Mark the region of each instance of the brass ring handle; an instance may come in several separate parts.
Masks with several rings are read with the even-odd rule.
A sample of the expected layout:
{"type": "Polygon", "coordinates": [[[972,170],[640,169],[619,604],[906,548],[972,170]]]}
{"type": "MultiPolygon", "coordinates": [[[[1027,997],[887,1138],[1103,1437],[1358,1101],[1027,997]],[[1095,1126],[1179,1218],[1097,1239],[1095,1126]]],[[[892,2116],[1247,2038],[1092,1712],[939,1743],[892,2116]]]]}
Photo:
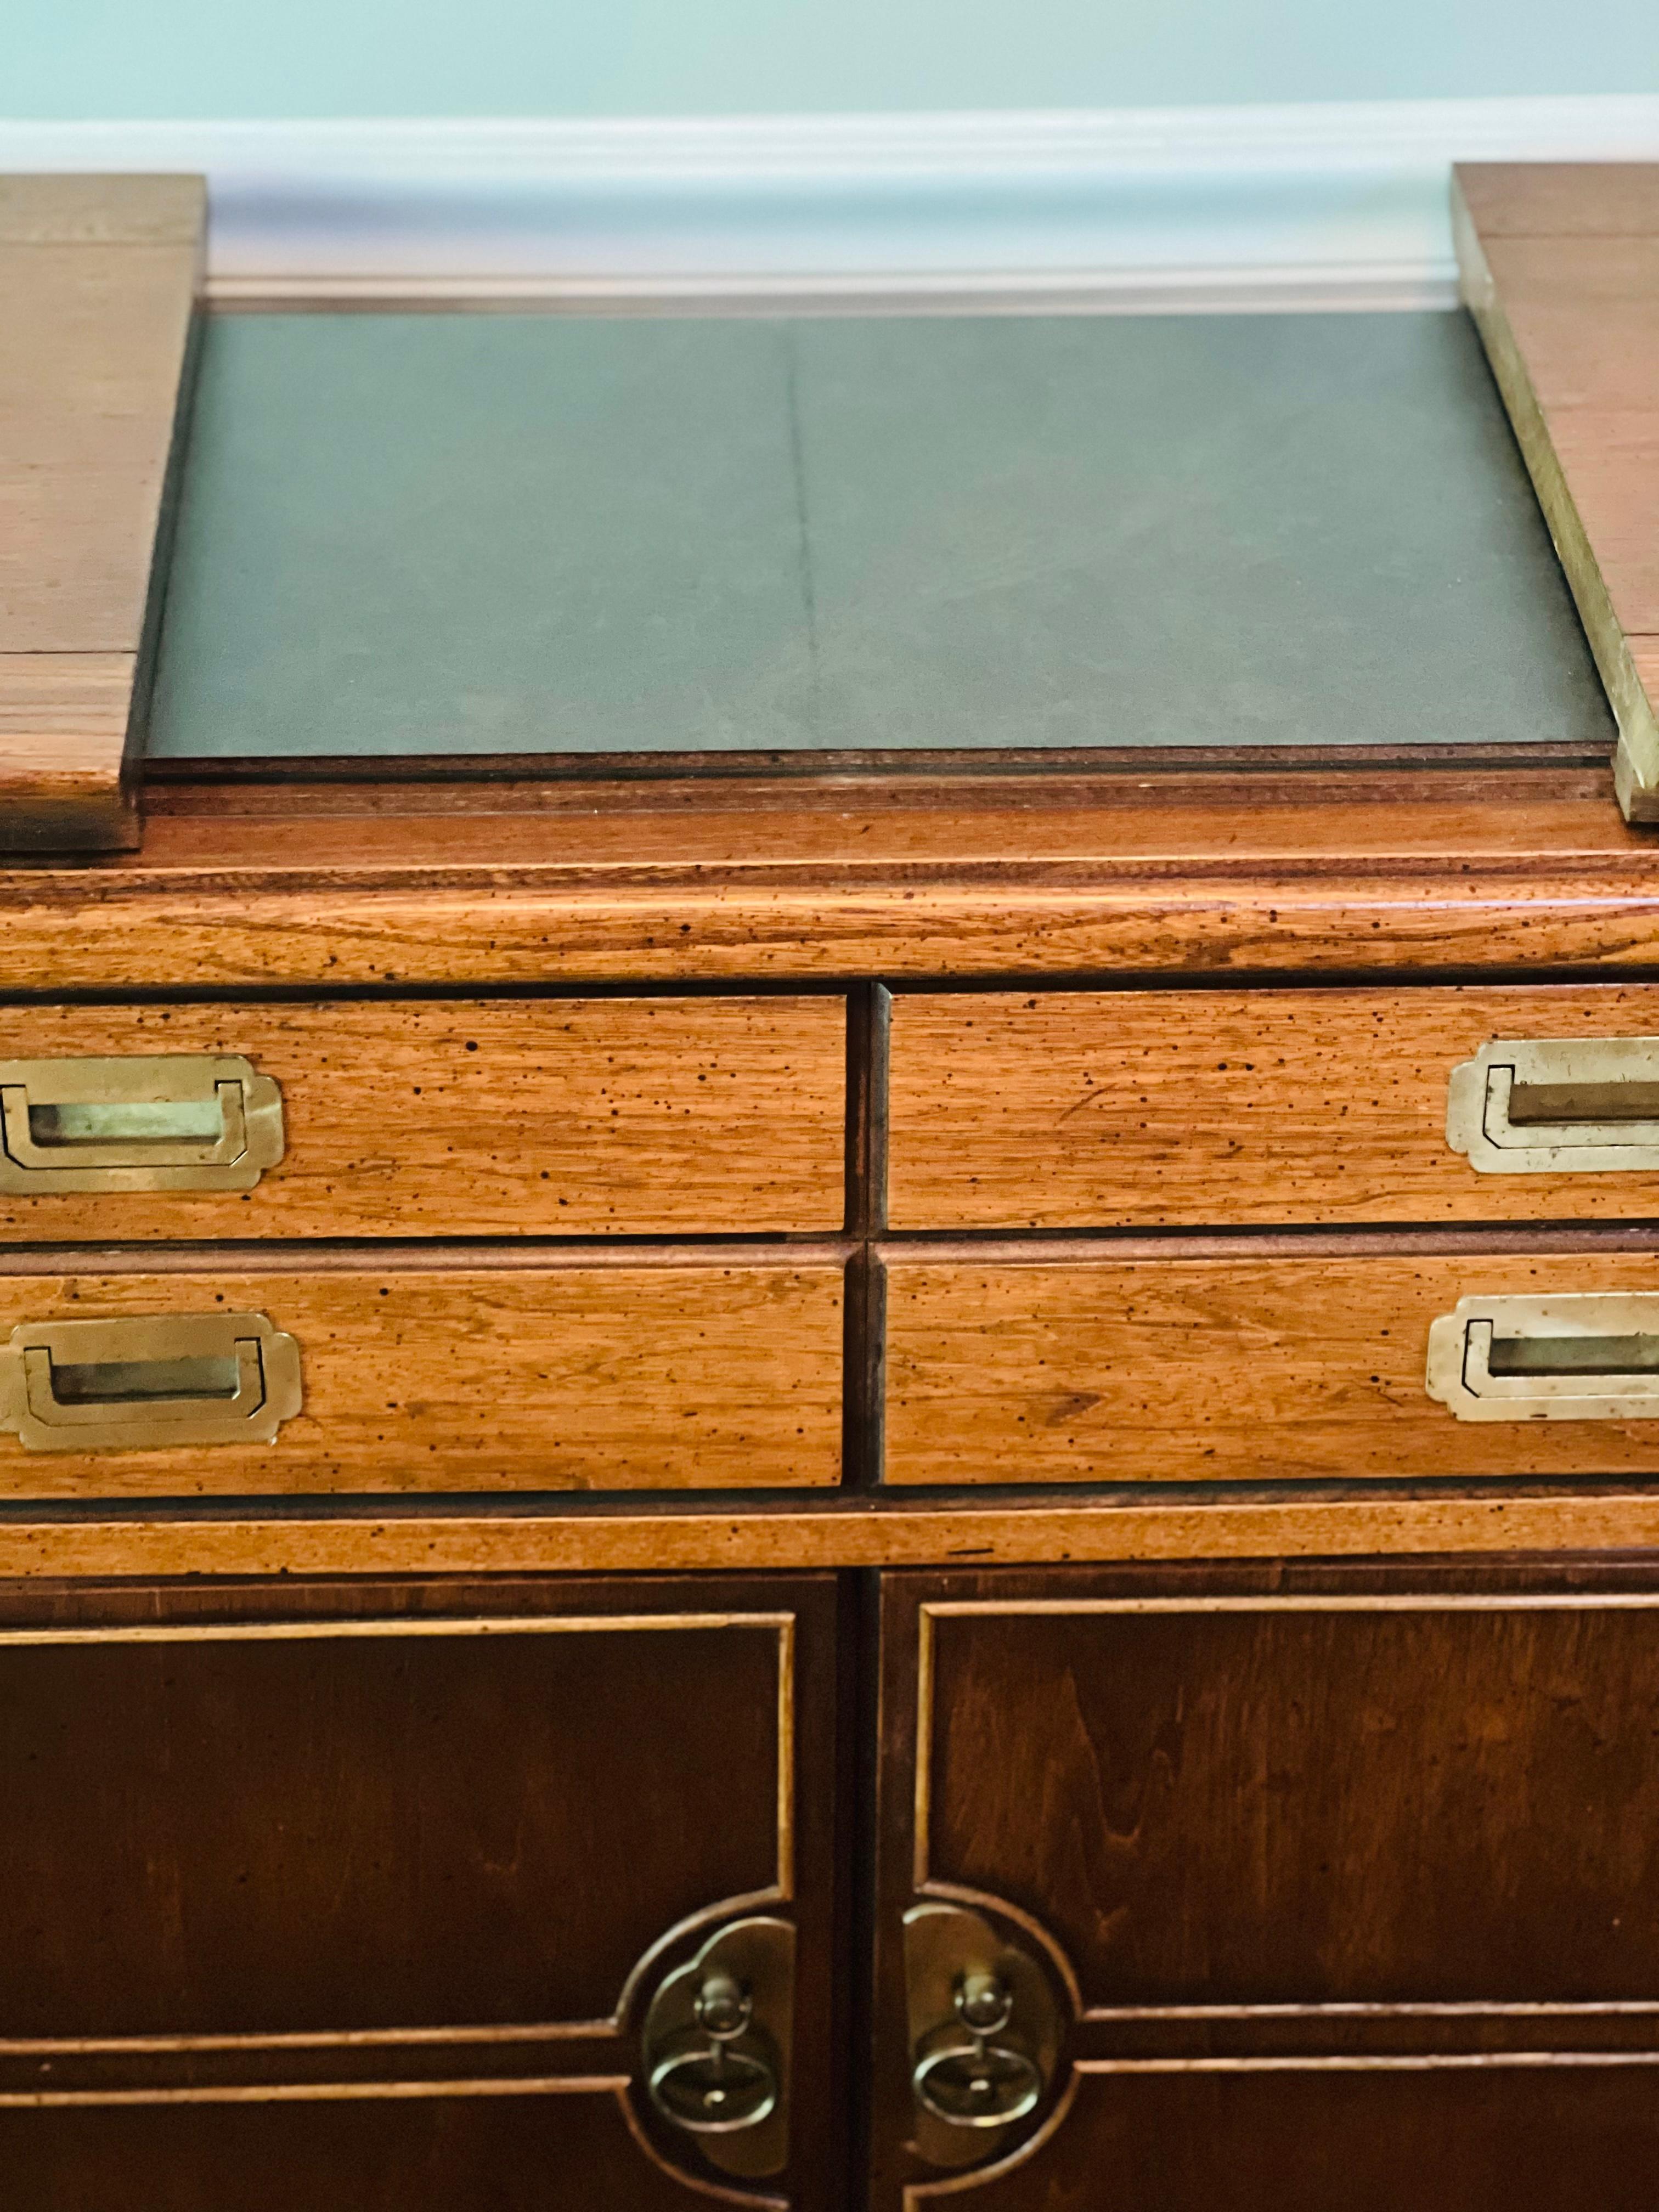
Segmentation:
{"type": "Polygon", "coordinates": [[[752,1998],[731,1974],[717,1971],[707,1974],[698,1986],[693,2005],[696,2026],[673,2037],[651,2069],[647,2082],[647,2094],[659,2113],[672,2125],[696,2135],[727,2135],[762,2124],[776,2109],[779,2094],[779,2070],[763,2033],[754,2027],[752,1998]]]}
{"type": "Polygon", "coordinates": [[[1013,1995],[1006,1982],[991,1972],[969,1972],[957,1981],[954,1999],[957,2023],[947,2023],[925,2038],[913,2066],[912,2084],[916,2099],[928,2112],[950,2126],[968,2129],[1001,2129],[1030,2114],[1041,2100],[1046,2082],[1035,2060],[1006,2038],[1013,2012],[1013,1995]]]}

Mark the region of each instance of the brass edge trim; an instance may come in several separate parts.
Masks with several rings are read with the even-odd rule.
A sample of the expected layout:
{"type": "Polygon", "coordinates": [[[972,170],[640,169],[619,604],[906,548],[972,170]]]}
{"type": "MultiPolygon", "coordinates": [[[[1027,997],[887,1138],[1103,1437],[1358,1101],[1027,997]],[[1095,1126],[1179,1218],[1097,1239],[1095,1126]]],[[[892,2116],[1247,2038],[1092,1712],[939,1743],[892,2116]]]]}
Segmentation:
{"type": "Polygon", "coordinates": [[[0,2094],[0,2110],[133,2106],[377,2100],[472,2097],[618,2094],[628,2087],[626,2075],[465,2079],[441,2082],[383,2082],[263,2085],[109,2091],[51,2091],[0,2094]]]}
{"type": "Polygon", "coordinates": [[[783,1616],[778,1626],[777,1793],[777,1892],[781,1902],[793,1901],[795,1875],[795,1761],[796,1754],[795,1616],[783,1616]]]}
{"type": "Polygon", "coordinates": [[[576,2021],[380,2029],[292,2031],[270,2034],[224,2033],[52,2038],[0,2038],[0,2057],[58,2056],[153,2056],[334,2049],[365,2050],[437,2046],[450,2044],[514,2044],[542,2041],[600,2039],[618,2034],[619,2022],[613,2018],[576,2021]]]}
{"type": "Polygon", "coordinates": [[[691,1631],[769,1627],[783,1632],[793,1629],[793,1614],[709,1613],[592,1616],[493,1616],[451,1619],[387,1618],[321,1621],[117,1626],[80,1629],[0,1629],[0,1647],[118,1643],[151,1644],[280,1640],[304,1641],[412,1636],[442,1637],[678,1630],[691,1631]]]}
{"type": "Polygon", "coordinates": [[[1530,2051],[1374,2056],[1222,2057],[1119,2060],[1077,2059],[1073,2062],[1073,2075],[1340,2071],[1344,2072],[1462,2070],[1527,2068],[1629,2066],[1659,2066],[1659,2051],[1591,2052],[1530,2051]]]}
{"type": "Polygon", "coordinates": [[[915,1768],[912,1888],[920,1893],[928,1883],[931,1820],[931,1775],[934,1694],[934,1607],[924,1601],[918,1612],[917,1698],[915,1768]]]}
{"type": "Polygon", "coordinates": [[[1218,1595],[1199,1598],[1164,1597],[1109,1599],[929,1601],[923,1611],[942,1616],[1112,1614],[1244,1612],[1370,1612],[1649,1610],[1659,1608],[1659,1590],[1643,1592],[1398,1594],[1308,1595],[1218,1595]]]}
{"type": "Polygon", "coordinates": [[[1322,2004],[1092,2006],[1079,2013],[1079,2021],[1094,2022],[1366,2020],[1375,2021],[1439,2019],[1565,2019],[1638,2018],[1659,2015],[1659,2002],[1640,2001],[1488,2002],[1472,2001],[1380,2003],[1350,2001],[1322,2004]]]}
{"type": "Polygon", "coordinates": [[[1600,563],[1554,447],[1547,420],[1496,283],[1475,224],[1454,171],[1451,193],[1453,232],[1464,302],[1474,320],[1583,629],[1618,728],[1614,787],[1625,817],[1638,821],[1651,817],[1659,772],[1659,726],[1613,604],[1600,563]]]}

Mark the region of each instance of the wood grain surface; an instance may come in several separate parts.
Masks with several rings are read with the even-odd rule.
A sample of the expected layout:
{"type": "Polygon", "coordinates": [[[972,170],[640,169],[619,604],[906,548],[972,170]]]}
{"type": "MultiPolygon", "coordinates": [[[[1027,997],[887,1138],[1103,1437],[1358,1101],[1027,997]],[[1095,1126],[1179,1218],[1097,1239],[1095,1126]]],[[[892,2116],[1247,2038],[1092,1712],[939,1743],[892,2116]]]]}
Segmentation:
{"type": "Polygon", "coordinates": [[[305,1407],[271,1445],[179,1448],[88,1454],[26,1452],[15,1437],[0,1437],[0,1494],[18,1498],[316,1492],[770,1487],[835,1484],[840,1470],[842,1287],[836,1260],[631,1249],[598,1256],[388,1264],[372,1252],[251,1262],[246,1255],[191,1258],[167,1273],[0,1273],[0,1338],[23,1321],[260,1310],[299,1341],[305,1407]]]}
{"type": "MultiPolygon", "coordinates": [[[[1111,2172],[1114,2191],[1144,2212],[1322,2212],[1340,2201],[1349,2212],[1390,2212],[1404,2201],[1427,2212],[1645,2212],[1659,2137],[1659,2057],[1625,2063],[1561,2058],[1468,2062],[1456,2066],[1376,2065],[1337,2072],[1317,2065],[1079,2070],[1074,2104],[1036,2155],[1005,2167],[975,2191],[975,2212],[1044,2212],[1093,2203],[1102,2171],[1111,2172]]],[[[874,2198],[874,2212],[922,2212],[933,2193],[923,2189],[874,2198]]]]}
{"type": "Polygon", "coordinates": [[[33,1241],[170,1237],[583,1236],[839,1230],[844,1216],[846,1012],[841,998],[684,998],[95,1006],[48,1006],[0,1009],[0,1059],[160,1054],[241,1054],[282,1085],[286,1158],[249,1193],[0,1196],[0,1239],[33,1241]]]}
{"type": "Polygon", "coordinates": [[[1534,1175],[1478,1174],[1445,1141],[1447,1083],[1452,1069],[1492,1040],[1659,1036],[1659,987],[1628,986],[1468,987],[1459,988],[896,994],[891,1009],[887,1220],[896,1230],[1613,1218],[1659,1214],[1659,1172],[1534,1175]]]}
{"type": "Polygon", "coordinates": [[[1583,2212],[1608,2196],[1633,2148],[1620,2082],[1659,2082],[1659,2014],[1651,1996],[1659,1929],[1643,1817],[1644,1699],[1659,1626],[1659,1581],[1645,1560],[1292,1561],[892,1574],[880,1577],[872,2205],[921,2212],[943,2177],[921,2158],[908,2089],[902,1923],[917,1899],[971,1903],[1014,1948],[1042,1963],[1068,2021],[1059,2079],[976,2191],[1012,2212],[1096,2204],[1100,2174],[1133,2176],[1132,2202],[1157,2208],[1297,2207],[1402,2201],[1498,2211],[1486,2170],[1503,2172],[1516,2204],[1583,2212]],[[1528,2142],[1525,2169],[1507,2165],[1492,2098],[1528,2142]],[[1367,2193],[1382,2142],[1389,2187],[1367,2193]],[[1156,2151],[1140,2151],[1142,2094],[1156,2151]]]}
{"type": "Polygon", "coordinates": [[[206,198],[200,180],[174,178],[9,178],[0,191],[0,851],[110,848],[137,842],[127,755],[142,715],[158,596],[153,590],[199,284],[206,198]]]}
{"type": "Polygon", "coordinates": [[[1627,165],[1461,167],[1455,173],[1455,221],[1465,297],[1474,313],[1620,726],[1620,794],[1634,819],[1659,816],[1659,730],[1649,662],[1659,626],[1659,538],[1653,519],[1659,499],[1659,167],[1627,165]]]}
{"type": "Polygon", "coordinates": [[[166,2174],[167,2212],[289,2212],[295,2203],[350,2203],[356,2212],[448,2212],[465,2203],[487,2203],[493,2212],[542,2212],[550,2173],[579,2178],[581,2200],[598,2212],[697,2212],[710,2203],[707,2185],[678,2177],[648,2155],[615,2081],[600,2078],[537,2090],[515,2083],[434,2093],[389,2087],[378,2095],[258,2097],[230,2102],[106,2104],[88,2107],[0,2110],[0,2158],[29,2203],[73,2204],[78,2212],[154,2212],[157,2173],[166,2174]]]}
{"type": "Polygon", "coordinates": [[[1601,1605],[1594,1589],[1559,1587],[1553,1604],[1490,1592],[1460,1599],[1397,1575],[1386,1590],[1229,1595],[1221,1589],[1154,1596],[1146,1580],[1121,1597],[1066,1574],[992,1584],[927,1615],[927,1826],[919,1859],[932,1883],[1006,1898],[1035,1912],[1076,1972],[1086,2008],[1639,2003],[1659,1984],[1659,1912],[1650,1841],[1659,1828],[1659,1776],[1645,1754],[1648,1712],[1632,1690],[1659,1665],[1659,1590],[1601,1605]]]}
{"type": "Polygon", "coordinates": [[[1424,1374],[1429,1324],[1467,1294],[1659,1291],[1659,1250],[1575,1254],[1495,1252],[1264,1256],[1243,1242],[1226,1257],[1121,1259],[1108,1244],[1048,1258],[887,1252],[886,1480],[896,1485],[1075,1481],[1093,1482],[1659,1475],[1659,1421],[1461,1423],[1425,1395],[1424,1374]]]}
{"type": "Polygon", "coordinates": [[[15,866],[0,878],[0,992],[214,988],[757,978],[1223,971],[1659,963],[1659,897],[1643,835],[1620,822],[1607,772],[1592,767],[1463,771],[1261,774],[1243,809],[1234,772],[1027,781],[1017,802],[985,783],[805,801],[750,786],[720,795],[578,786],[552,804],[546,787],[468,783],[165,787],[155,794],[141,856],[81,866],[15,866]]]}
{"type": "Polygon", "coordinates": [[[659,1589],[634,1591],[663,1626],[529,1627],[489,1603],[477,1633],[276,1634],[198,1639],[14,1644],[0,1633],[0,1730],[15,1779],[0,1816],[0,1861],[9,1900],[0,1913],[18,1969],[0,2014],[6,2042],[311,2035],[337,2048],[357,2035],[611,2022],[637,1963],[672,1929],[726,1897],[784,1893],[779,1823],[783,1635],[778,1621],[711,1621],[694,1591],[679,1595],[690,1620],[677,1629],[659,1589]],[[164,1881],[191,1899],[186,1915],[155,1910],[164,1881]],[[688,1709],[722,1746],[719,1762],[685,1722],[688,1709]]]}
{"type": "Polygon", "coordinates": [[[0,1805],[0,1860],[14,1903],[7,1931],[23,1969],[0,2002],[0,2130],[7,2156],[48,2203],[148,2212],[164,2172],[168,2205],[291,2207],[348,2191],[353,2204],[544,2205],[547,2166],[526,2197],[514,2160],[550,2159],[585,2205],[678,2205],[714,2177],[690,2141],[656,2122],[642,2089],[642,2023],[655,1990],[724,1923],[750,1911],[783,1913],[796,1928],[793,2071],[817,2088],[792,2110],[787,2164],[763,2202],[833,2212],[846,2130],[839,2048],[839,1593],[832,1577],[417,1577],[106,1585],[0,1589],[0,1729],[16,1784],[0,1805]],[[281,2159],[281,2191],[241,2183],[237,2158],[281,2159]]]}
{"type": "Polygon", "coordinates": [[[186,1504],[78,1513],[28,1509],[0,1520],[0,1576],[16,1583],[116,1576],[354,1575],[394,1570],[452,1573],[732,1571],[757,1569],[927,1567],[962,1561],[999,1566],[1084,1561],[1293,1559],[1615,1551],[1659,1547],[1659,1485],[1577,1483],[1417,1486],[1213,1485],[1200,1493],[1121,1486],[1082,1495],[1041,1493],[989,1503],[957,1490],[935,1499],[898,1490],[879,1498],[793,1493],[774,1501],[716,1504],[634,1500],[589,1510],[565,1500],[551,1510],[483,1510],[476,1496],[436,1510],[307,1514],[302,1501],[250,1500],[207,1518],[186,1504]]]}
{"type": "Polygon", "coordinates": [[[83,827],[107,817],[111,804],[111,763],[121,761],[126,744],[138,665],[137,653],[0,653],[0,849],[45,849],[78,838],[83,827]]]}

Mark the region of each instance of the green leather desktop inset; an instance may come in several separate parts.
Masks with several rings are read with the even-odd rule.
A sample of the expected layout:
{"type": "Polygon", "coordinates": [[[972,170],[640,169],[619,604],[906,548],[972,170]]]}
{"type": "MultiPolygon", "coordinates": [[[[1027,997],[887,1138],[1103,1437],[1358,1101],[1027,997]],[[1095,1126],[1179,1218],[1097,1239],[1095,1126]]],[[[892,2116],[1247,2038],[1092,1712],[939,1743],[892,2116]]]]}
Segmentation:
{"type": "Polygon", "coordinates": [[[1474,331],[1461,313],[1286,316],[726,319],[373,313],[221,316],[210,321],[187,458],[149,748],[153,757],[1461,744],[1612,745],[1613,722],[1474,331]]]}

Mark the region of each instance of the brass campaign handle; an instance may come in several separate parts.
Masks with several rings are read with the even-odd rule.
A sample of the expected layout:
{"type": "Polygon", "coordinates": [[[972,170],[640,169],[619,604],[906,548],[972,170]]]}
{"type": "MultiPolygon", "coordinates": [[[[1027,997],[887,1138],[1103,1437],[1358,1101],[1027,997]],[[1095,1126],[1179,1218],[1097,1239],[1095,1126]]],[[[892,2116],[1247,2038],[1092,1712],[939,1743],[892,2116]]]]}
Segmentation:
{"type": "Polygon", "coordinates": [[[251,1189],[283,1156],[285,1139],[281,1087],[241,1055],[137,1054],[111,1058],[74,1056],[0,1062],[0,1191],[38,1196],[113,1192],[202,1192],[251,1189]]]}
{"type": "Polygon", "coordinates": [[[1469,1296],[1431,1325],[1425,1376],[1426,1394],[1464,1421],[1659,1419],[1659,1292],[1469,1296]]]}
{"type": "Polygon", "coordinates": [[[216,1312],[20,1323],[0,1351],[0,1431],[14,1431],[27,1450],[86,1452],[273,1442],[283,1422],[301,1412],[301,1391],[299,1345],[262,1314],[216,1312]]]}
{"type": "Polygon", "coordinates": [[[1659,1170],[1659,1037],[1582,1040],[1493,1040],[1452,1072],[1449,1083],[1446,1131],[1448,1144],[1480,1173],[1607,1172],[1659,1170]]]}

